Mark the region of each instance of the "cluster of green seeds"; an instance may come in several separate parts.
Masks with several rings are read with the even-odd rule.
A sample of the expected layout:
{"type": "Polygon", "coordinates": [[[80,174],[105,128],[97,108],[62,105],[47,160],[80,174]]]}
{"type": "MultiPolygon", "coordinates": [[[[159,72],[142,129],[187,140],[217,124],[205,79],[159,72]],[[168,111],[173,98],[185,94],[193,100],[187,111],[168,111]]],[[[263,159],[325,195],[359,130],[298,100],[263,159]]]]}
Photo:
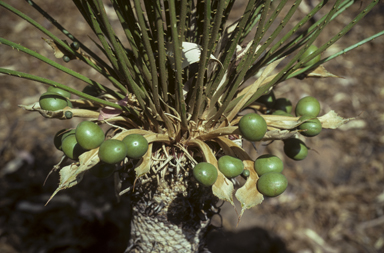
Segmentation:
{"type": "MultiPolygon", "coordinates": [[[[259,177],[257,184],[258,191],[267,197],[274,197],[279,195],[287,189],[288,182],[285,176],[281,173],[283,169],[283,162],[277,156],[266,154],[257,158],[254,164],[254,168],[259,177]]],[[[320,103],[315,97],[307,96],[298,101],[295,110],[296,117],[300,117],[298,122],[304,122],[297,127],[301,134],[308,137],[312,137],[318,135],[322,129],[321,123],[317,117],[320,111],[320,103]]],[[[250,113],[243,116],[240,120],[238,126],[243,138],[252,142],[260,141],[264,136],[267,130],[267,124],[263,117],[256,113],[250,113]]],[[[292,104],[290,100],[286,98],[276,98],[272,90],[267,94],[260,97],[257,102],[265,105],[267,113],[274,115],[286,116],[293,117],[292,112],[292,104]]],[[[226,155],[218,159],[218,167],[221,173],[228,178],[233,178],[239,176],[248,177],[250,174],[249,170],[244,170],[244,164],[240,159],[226,155]]],[[[202,185],[207,187],[212,185],[216,182],[218,175],[217,171],[214,165],[206,162],[201,162],[194,167],[193,174],[197,181],[202,185]]],[[[308,155],[308,149],[304,142],[296,138],[290,138],[284,141],[284,152],[290,158],[296,160],[302,160],[308,155]]],[[[317,50],[317,46],[311,45],[299,59],[303,60],[317,50]]],[[[320,55],[303,65],[303,67],[311,65],[319,61],[321,57],[320,55]]]]}
{"type": "Polygon", "coordinates": [[[131,134],[126,136],[123,140],[111,139],[105,140],[105,134],[99,125],[90,121],[84,121],[79,123],[76,128],[71,130],[65,129],[60,130],[55,136],[54,141],[55,145],[58,149],[63,151],[66,156],[72,159],[77,160],[82,153],[88,150],[94,149],[99,147],[99,151],[98,154],[101,161],[110,164],[115,164],[121,162],[126,157],[133,159],[139,159],[147,152],[148,146],[147,140],[141,134],[131,134]]]}
{"type": "Polygon", "coordinates": [[[257,187],[260,193],[261,193],[265,196],[271,197],[275,197],[283,193],[287,189],[288,182],[285,176],[281,173],[283,170],[283,163],[280,158],[274,155],[269,154],[265,154],[257,158],[254,164],[254,168],[259,177],[257,183],[257,187]]]}
{"type": "MultiPolygon", "coordinates": [[[[266,154],[257,158],[254,164],[254,169],[258,175],[257,187],[260,193],[269,197],[274,197],[279,195],[284,192],[288,184],[286,177],[281,173],[283,170],[283,163],[277,156],[266,154]]],[[[250,174],[249,170],[245,169],[242,160],[228,155],[224,155],[218,159],[218,169],[226,178],[234,178],[241,175],[247,178],[250,174]]],[[[193,170],[193,174],[196,180],[202,185],[206,187],[212,186],[216,181],[218,177],[218,172],[214,165],[206,162],[201,162],[196,165],[193,170]]]]}
{"type": "MultiPolygon", "coordinates": [[[[321,107],[319,101],[315,98],[311,96],[306,96],[299,100],[296,105],[295,112],[296,116],[299,117],[299,122],[304,122],[297,127],[301,134],[307,137],[313,137],[317,135],[322,131],[322,127],[321,123],[318,118],[317,118],[320,112],[321,107]]],[[[290,100],[286,98],[280,98],[276,99],[272,90],[270,93],[262,96],[258,99],[258,102],[264,104],[267,108],[267,112],[273,114],[271,115],[276,115],[293,117],[292,113],[292,104],[290,100]]],[[[308,153],[308,149],[304,142],[299,139],[295,138],[291,138],[284,141],[284,150],[286,155],[290,158],[296,160],[302,160],[306,157],[308,153]]],[[[244,138],[251,141],[254,141],[246,135],[244,135],[244,138]]]]}
{"type": "MultiPolygon", "coordinates": [[[[79,156],[85,152],[99,147],[98,154],[101,162],[95,166],[98,173],[99,174],[105,175],[105,172],[114,169],[114,165],[120,163],[127,157],[133,159],[139,159],[148,151],[148,142],[145,137],[139,134],[131,134],[126,136],[123,140],[111,139],[105,140],[105,134],[101,127],[95,123],[90,121],[84,121],[79,123],[75,129],[63,129],[57,132],[54,138],[54,144],[57,149],[62,151],[69,159],[78,160],[79,156]]],[[[65,108],[70,102],[68,99],[70,94],[58,88],[50,87],[47,92],[42,95],[40,99],[40,105],[42,109],[53,111],[65,108]],[[60,107],[55,105],[60,103],[60,107]]]]}

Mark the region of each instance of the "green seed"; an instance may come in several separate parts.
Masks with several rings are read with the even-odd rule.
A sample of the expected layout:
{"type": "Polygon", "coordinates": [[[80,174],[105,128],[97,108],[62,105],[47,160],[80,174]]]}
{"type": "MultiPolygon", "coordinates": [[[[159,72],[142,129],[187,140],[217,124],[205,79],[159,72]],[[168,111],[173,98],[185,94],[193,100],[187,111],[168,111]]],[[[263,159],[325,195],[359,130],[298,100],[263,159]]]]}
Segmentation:
{"type": "Polygon", "coordinates": [[[54,145],[58,150],[62,150],[62,138],[63,134],[68,130],[66,129],[62,129],[56,133],[54,137],[54,145]]]}
{"type": "Polygon", "coordinates": [[[286,178],[283,174],[276,172],[271,172],[264,174],[258,179],[257,183],[257,187],[259,191],[259,192],[268,197],[275,197],[283,193],[286,189],[288,185],[288,182],[286,178]]]}
{"type": "Polygon", "coordinates": [[[64,115],[66,119],[71,119],[73,117],[73,113],[70,111],[66,111],[64,115]]]}
{"type": "Polygon", "coordinates": [[[261,140],[264,136],[267,130],[267,126],[266,122],[263,117],[255,113],[250,113],[245,115],[240,119],[239,124],[239,129],[245,139],[249,141],[257,141],[261,140]]]}
{"type": "Polygon", "coordinates": [[[291,114],[281,110],[277,110],[273,112],[272,115],[277,115],[284,116],[293,117],[293,115],[291,115],[291,114]]]}
{"type": "Polygon", "coordinates": [[[286,98],[277,98],[273,107],[273,109],[278,110],[279,110],[283,111],[287,113],[291,113],[292,109],[292,104],[290,100],[286,98]]]}
{"type": "Polygon", "coordinates": [[[104,141],[105,137],[104,133],[100,126],[90,121],[84,121],[80,123],[79,123],[77,127],[76,128],[76,133],[75,131],[76,138],[80,146],[82,146],[84,149],[89,150],[99,147],[103,141],[104,141]]]}
{"type": "Polygon", "coordinates": [[[59,94],[63,96],[63,97],[70,98],[71,94],[71,93],[62,89],[55,87],[51,86],[49,87],[48,87],[47,91],[50,92],[58,93],[59,94]]]}
{"type": "MultiPolygon", "coordinates": [[[[299,60],[301,61],[312,54],[318,49],[315,45],[310,45],[307,50],[303,53],[299,60]]],[[[307,67],[312,65],[316,63],[321,60],[321,55],[319,54],[311,60],[303,65],[303,67],[307,67]]]]}
{"type": "Polygon", "coordinates": [[[62,142],[62,149],[65,155],[71,159],[76,160],[77,160],[80,155],[86,151],[79,145],[76,139],[75,135],[72,134],[65,138],[62,142]]]}
{"type": "Polygon", "coordinates": [[[294,138],[289,138],[291,139],[284,140],[284,151],[286,155],[290,158],[294,160],[301,160],[305,159],[308,153],[308,149],[304,142],[303,143],[300,139],[294,138]]]}
{"type": "Polygon", "coordinates": [[[195,166],[193,170],[193,174],[196,180],[202,185],[206,187],[212,186],[216,181],[218,176],[218,174],[217,170],[215,166],[209,163],[205,162],[201,162],[195,166]]]}
{"type": "Polygon", "coordinates": [[[250,171],[246,169],[245,169],[242,174],[244,177],[249,177],[250,175],[250,171]]]}
{"type": "Polygon", "coordinates": [[[147,141],[146,138],[139,134],[130,134],[125,137],[122,141],[126,144],[128,149],[127,154],[128,157],[134,159],[138,159],[142,157],[147,151],[149,146],[147,141]]]}
{"type": "Polygon", "coordinates": [[[263,104],[268,108],[272,108],[274,106],[275,102],[276,101],[275,96],[273,91],[269,92],[271,93],[262,96],[257,99],[256,101],[263,104]]]}
{"type": "Polygon", "coordinates": [[[71,43],[71,48],[75,50],[78,50],[80,46],[78,42],[74,41],[76,42],[71,43]]]}
{"type": "Polygon", "coordinates": [[[311,137],[318,135],[321,132],[322,128],[321,122],[320,122],[318,118],[314,118],[310,116],[307,115],[301,116],[299,119],[300,122],[307,120],[309,120],[299,125],[298,129],[302,130],[306,130],[302,132],[300,132],[303,136],[311,137]]]}
{"type": "Polygon", "coordinates": [[[98,154],[101,161],[102,161],[109,164],[115,164],[120,162],[123,161],[127,154],[128,149],[124,142],[114,139],[108,139],[110,140],[106,140],[100,145],[98,154]]]}
{"type": "Polygon", "coordinates": [[[258,175],[261,176],[264,174],[271,172],[276,172],[281,173],[283,170],[283,163],[280,158],[274,155],[268,154],[264,154],[266,155],[262,155],[257,158],[254,164],[254,168],[258,175]]]}
{"type": "Polygon", "coordinates": [[[306,116],[316,117],[319,115],[320,109],[320,105],[319,101],[315,98],[311,96],[306,96],[308,97],[303,97],[303,98],[299,100],[296,106],[295,112],[297,117],[301,116],[308,115],[306,116]]]}
{"type": "Polygon", "coordinates": [[[220,157],[218,161],[218,167],[219,169],[226,177],[231,178],[235,177],[239,175],[243,172],[244,168],[244,164],[243,164],[242,160],[239,159],[231,156],[226,155],[221,157],[220,157]]]}
{"type": "Polygon", "coordinates": [[[64,55],[62,59],[67,63],[71,60],[69,56],[64,55]]]}
{"type": "Polygon", "coordinates": [[[55,111],[60,110],[68,106],[68,99],[59,94],[54,92],[47,92],[43,94],[42,94],[39,100],[39,102],[41,109],[51,111],[55,111]]]}

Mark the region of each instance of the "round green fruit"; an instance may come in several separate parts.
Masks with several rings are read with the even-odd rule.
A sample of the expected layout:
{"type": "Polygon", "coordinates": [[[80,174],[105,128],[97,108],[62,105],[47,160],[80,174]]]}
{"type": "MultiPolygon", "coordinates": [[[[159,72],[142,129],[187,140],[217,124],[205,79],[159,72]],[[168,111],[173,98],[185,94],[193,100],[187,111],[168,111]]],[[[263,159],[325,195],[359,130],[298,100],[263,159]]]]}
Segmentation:
{"type": "Polygon", "coordinates": [[[126,157],[128,149],[125,143],[119,140],[113,139],[108,139],[110,140],[106,140],[100,145],[99,149],[99,153],[98,153],[100,160],[108,164],[115,164],[120,162],[126,157]]]}
{"type": "Polygon", "coordinates": [[[270,172],[265,174],[264,174],[258,179],[257,184],[258,191],[262,194],[268,197],[275,197],[283,193],[286,189],[288,185],[288,182],[286,178],[283,174],[276,172],[270,172]]]}
{"type": "Polygon", "coordinates": [[[244,177],[249,177],[250,175],[250,171],[246,169],[245,169],[242,174],[244,177]]]}
{"type": "Polygon", "coordinates": [[[299,125],[298,129],[302,130],[306,130],[302,132],[300,132],[303,136],[311,137],[318,135],[321,132],[322,128],[321,122],[320,122],[318,118],[314,118],[310,116],[304,115],[305,116],[301,116],[299,119],[300,122],[307,120],[309,120],[299,125]]]}
{"type": "Polygon", "coordinates": [[[277,110],[273,112],[272,115],[278,115],[282,116],[293,117],[293,115],[291,115],[291,114],[281,110],[277,110]]]}
{"type": "Polygon", "coordinates": [[[49,87],[48,87],[47,91],[50,92],[58,93],[59,94],[63,96],[63,97],[70,98],[71,94],[69,92],[62,89],[55,87],[51,86],[49,87]]]}
{"type": "Polygon", "coordinates": [[[64,55],[62,59],[67,63],[71,60],[69,56],[65,55],[64,55]]]}
{"type": "Polygon", "coordinates": [[[71,135],[75,135],[75,131],[77,130],[74,129],[67,129],[66,131],[62,133],[61,138],[61,142],[63,142],[63,140],[67,137],[71,135]]]}
{"type": "Polygon", "coordinates": [[[206,162],[201,162],[196,165],[193,170],[193,174],[196,180],[202,185],[206,187],[212,186],[216,181],[218,176],[218,174],[217,170],[214,165],[211,164],[206,162]]]}
{"type": "Polygon", "coordinates": [[[64,115],[66,119],[71,119],[73,117],[73,113],[70,111],[66,111],[64,115]]]}
{"type": "Polygon", "coordinates": [[[276,172],[281,173],[283,170],[283,164],[282,160],[278,157],[274,155],[268,154],[264,154],[266,155],[262,155],[257,158],[254,164],[254,168],[258,175],[261,176],[267,173],[272,172],[276,172]]]}
{"type": "Polygon", "coordinates": [[[145,137],[139,134],[130,134],[125,137],[122,141],[126,144],[128,149],[127,154],[128,157],[134,159],[138,159],[140,158],[147,152],[148,148],[148,142],[145,137]]]}
{"type": "Polygon", "coordinates": [[[292,109],[292,104],[290,100],[286,98],[277,98],[273,107],[273,109],[278,110],[279,110],[283,111],[287,113],[291,113],[292,109]]]}
{"type": "Polygon", "coordinates": [[[91,174],[99,178],[105,178],[111,176],[115,170],[116,167],[115,164],[110,164],[102,162],[100,162],[90,169],[91,174]]]}
{"type": "Polygon", "coordinates": [[[319,115],[320,111],[320,105],[319,101],[315,98],[311,96],[307,96],[299,100],[296,106],[295,112],[297,117],[301,116],[308,115],[306,116],[316,117],[319,115]]]}
{"type": "Polygon", "coordinates": [[[269,92],[271,93],[262,96],[257,99],[256,101],[263,104],[268,108],[272,108],[274,106],[275,102],[276,101],[275,96],[273,91],[269,92]]]}
{"type": "Polygon", "coordinates": [[[78,42],[76,41],[72,43],[70,44],[72,45],[70,45],[72,49],[77,50],[78,50],[80,46],[78,42]]]}
{"type": "Polygon", "coordinates": [[[76,138],[80,146],[87,150],[90,150],[99,147],[105,139],[105,135],[101,127],[94,123],[90,121],[84,121],[80,123],[79,123],[77,127],[75,132],[76,138]]]}
{"type": "Polygon", "coordinates": [[[100,91],[95,86],[88,84],[90,85],[85,86],[82,91],[82,92],[92,96],[96,97],[100,95],[100,91]]]}
{"type": "MultiPolygon", "coordinates": [[[[318,49],[315,45],[311,45],[303,54],[300,58],[299,60],[301,61],[312,54],[318,49]]],[[[319,54],[311,60],[303,65],[303,67],[307,67],[312,65],[316,63],[321,60],[321,55],[319,54]]]]}
{"type": "Polygon", "coordinates": [[[54,92],[46,92],[40,96],[39,102],[41,109],[51,111],[55,111],[60,110],[68,106],[68,99],[59,94],[54,92]]]}
{"type": "Polygon", "coordinates": [[[226,177],[231,178],[235,177],[241,174],[244,170],[244,165],[242,161],[242,160],[239,159],[231,156],[226,155],[221,157],[220,157],[218,161],[218,167],[219,169],[226,177]]]}
{"type": "Polygon", "coordinates": [[[79,145],[74,134],[71,135],[67,136],[62,142],[62,150],[66,156],[70,158],[70,159],[77,160],[80,155],[86,151],[79,145]]]}
{"type": "Polygon", "coordinates": [[[264,136],[267,130],[267,126],[266,122],[263,117],[255,113],[250,113],[245,115],[240,119],[239,124],[239,129],[244,138],[249,141],[257,141],[261,140],[264,136]]]}
{"type": "Polygon", "coordinates": [[[58,150],[62,150],[62,138],[63,134],[68,130],[66,129],[62,129],[56,133],[54,137],[54,145],[58,150]]]}
{"type": "Polygon", "coordinates": [[[294,160],[301,160],[305,159],[308,153],[308,149],[304,142],[303,142],[299,139],[295,138],[291,138],[284,141],[284,151],[286,155],[290,158],[294,160]]]}

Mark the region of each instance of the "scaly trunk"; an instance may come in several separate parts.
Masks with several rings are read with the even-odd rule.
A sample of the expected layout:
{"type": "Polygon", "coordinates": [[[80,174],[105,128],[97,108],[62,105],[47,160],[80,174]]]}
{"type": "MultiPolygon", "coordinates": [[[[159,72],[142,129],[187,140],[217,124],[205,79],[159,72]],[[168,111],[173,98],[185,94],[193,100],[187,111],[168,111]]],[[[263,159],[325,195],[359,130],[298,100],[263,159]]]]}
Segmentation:
{"type": "Polygon", "coordinates": [[[210,252],[205,246],[205,237],[207,233],[211,218],[215,214],[217,214],[219,209],[215,206],[218,200],[212,193],[211,187],[200,187],[192,178],[190,168],[185,167],[185,169],[167,164],[161,172],[152,169],[147,175],[147,179],[141,177],[138,181],[132,196],[133,213],[132,213],[130,245],[125,252],[210,252]]]}

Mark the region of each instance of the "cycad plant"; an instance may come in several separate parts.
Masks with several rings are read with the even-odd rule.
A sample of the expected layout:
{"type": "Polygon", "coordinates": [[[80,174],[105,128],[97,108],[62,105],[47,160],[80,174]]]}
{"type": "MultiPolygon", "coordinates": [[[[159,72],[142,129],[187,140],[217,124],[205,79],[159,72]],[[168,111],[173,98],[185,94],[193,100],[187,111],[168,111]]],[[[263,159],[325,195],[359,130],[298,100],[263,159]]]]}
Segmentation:
{"type": "Polygon", "coordinates": [[[61,58],[65,63],[61,64],[21,45],[22,41],[13,42],[0,37],[0,43],[11,47],[38,59],[84,82],[84,86],[69,86],[61,82],[13,70],[0,68],[1,73],[43,83],[50,87],[35,104],[21,106],[30,111],[37,111],[46,118],[68,120],[79,117],[84,120],[74,129],[61,129],[54,137],[54,145],[63,152],[63,159],[52,169],[60,174],[59,186],[51,198],[60,191],[75,186],[89,171],[100,176],[114,176],[117,197],[131,197],[133,205],[132,229],[127,252],[206,252],[204,240],[211,217],[219,212],[218,201],[223,200],[234,204],[234,195],[243,208],[239,213],[239,221],[244,211],[263,202],[263,196],[273,197],[281,194],[287,187],[287,180],[282,173],[283,165],[279,158],[270,154],[261,155],[254,162],[242,147],[243,138],[253,143],[263,141],[280,141],[287,156],[295,160],[303,160],[307,155],[308,148],[305,144],[305,137],[314,137],[324,128],[336,128],[348,120],[331,111],[318,118],[321,104],[313,97],[305,97],[297,103],[294,117],[291,113],[292,103],[286,99],[274,97],[273,88],[291,78],[303,79],[313,77],[333,77],[322,64],[384,33],[379,33],[333,55],[321,59],[321,54],[345,34],[379,2],[375,0],[368,3],[350,0],[320,1],[305,17],[297,18],[300,1],[249,0],[241,17],[233,23],[227,22],[235,0],[175,1],[110,0],[108,10],[111,5],[125,35],[119,38],[103,0],[72,0],[98,40],[80,41],[33,1],[27,2],[63,33],[60,39],[39,24],[4,1],[0,1],[1,6],[17,15],[44,33],[49,38],[43,39],[52,47],[55,58],[61,58]],[[324,28],[356,2],[363,5],[360,13],[340,31],[336,31],[329,41],[317,48],[313,44],[324,28]],[[110,83],[99,83],[69,68],[72,61],[81,61],[105,77],[110,83]],[[330,11],[313,22],[313,16],[324,8],[330,11]],[[291,30],[284,29],[294,16],[298,20],[291,30]],[[95,53],[86,46],[93,42],[99,50],[95,53]]]}

